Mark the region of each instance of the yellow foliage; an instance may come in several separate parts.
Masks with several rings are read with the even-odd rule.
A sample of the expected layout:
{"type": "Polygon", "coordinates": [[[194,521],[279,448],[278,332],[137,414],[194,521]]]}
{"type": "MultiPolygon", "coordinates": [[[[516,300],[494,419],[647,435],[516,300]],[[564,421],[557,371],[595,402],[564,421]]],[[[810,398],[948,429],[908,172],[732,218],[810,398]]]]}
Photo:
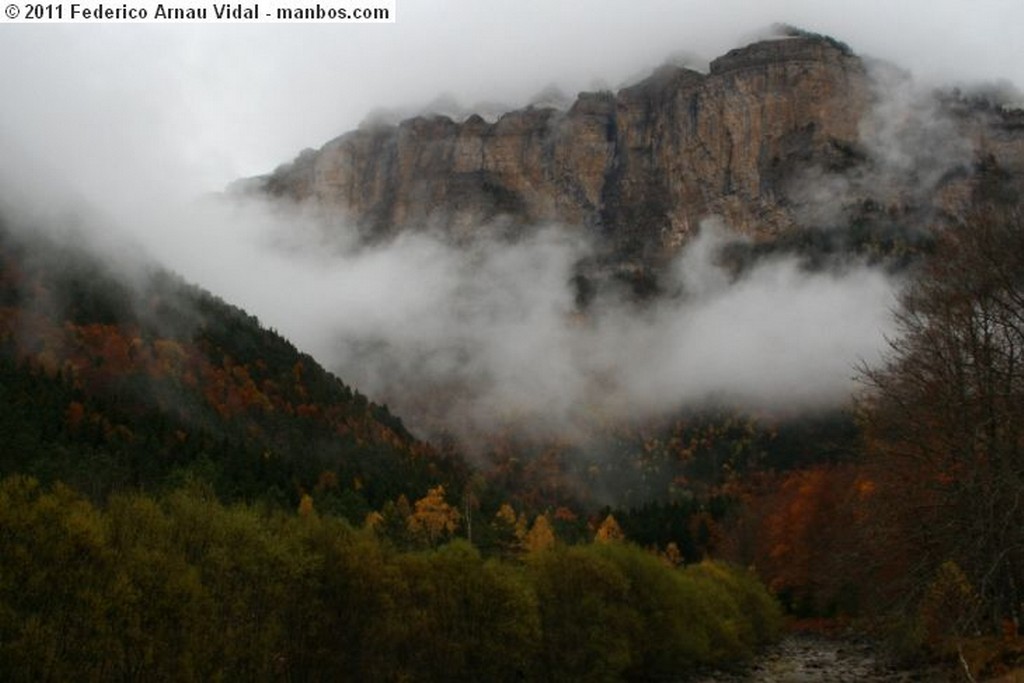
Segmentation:
{"type": "Polygon", "coordinates": [[[529,531],[526,535],[523,541],[523,546],[527,552],[537,552],[551,548],[555,545],[556,539],[552,526],[545,515],[538,515],[529,531]]]}
{"type": "Polygon", "coordinates": [[[601,524],[597,530],[595,537],[595,542],[602,543],[607,543],[620,542],[625,540],[625,535],[618,523],[610,513],[601,524]]]}
{"type": "Polygon", "coordinates": [[[438,486],[429,490],[426,495],[415,503],[414,510],[407,520],[408,527],[411,532],[433,543],[445,536],[453,534],[457,528],[460,517],[459,512],[445,501],[445,491],[443,486],[438,486]]]}
{"type": "Polygon", "coordinates": [[[372,511],[367,514],[364,520],[364,528],[375,531],[379,528],[384,521],[384,517],[379,511],[372,511]]]}
{"type": "Polygon", "coordinates": [[[513,508],[507,503],[503,503],[494,517],[500,521],[505,523],[511,527],[515,527],[517,520],[517,516],[513,508]]]}
{"type": "Polygon", "coordinates": [[[528,534],[527,521],[526,515],[517,515],[514,509],[507,503],[503,503],[496,514],[495,519],[508,527],[512,532],[515,538],[519,542],[523,542],[528,534]]]}

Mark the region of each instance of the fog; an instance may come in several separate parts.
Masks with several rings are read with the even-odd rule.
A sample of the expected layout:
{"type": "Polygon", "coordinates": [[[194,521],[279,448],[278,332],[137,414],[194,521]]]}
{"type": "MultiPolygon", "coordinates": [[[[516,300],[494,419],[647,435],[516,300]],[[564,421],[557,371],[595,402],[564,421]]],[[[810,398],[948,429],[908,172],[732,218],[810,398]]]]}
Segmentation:
{"type": "Polygon", "coordinates": [[[783,21],[844,40],[857,52],[900,63],[914,75],[913,87],[896,71],[878,70],[879,105],[864,124],[863,141],[874,162],[869,174],[842,176],[809,172],[801,187],[806,221],[827,222],[850,196],[884,192],[894,178],[912,175],[921,193],[970,153],[921,94],[933,83],[1024,81],[1024,60],[1016,30],[1024,16],[1016,3],[991,2],[975,9],[958,2],[859,3],[840,12],[819,2],[535,2],[477,3],[399,3],[397,24],[365,26],[0,26],[0,86],[0,151],[6,197],[22,211],[61,219],[85,206],[99,249],[135,259],[117,246],[134,239],[155,259],[254,314],[370,396],[401,403],[434,425],[468,435],[512,419],[546,432],[566,433],[596,416],[631,419],[718,399],[761,410],[822,408],[847,400],[858,362],[878,358],[899,284],[877,269],[854,263],[832,272],[807,272],[793,256],[764,260],[738,277],[719,264],[719,247],[739,238],[712,218],[669,268],[670,297],[640,307],[609,290],[581,316],[574,302],[573,268],[595,248],[576,232],[557,225],[530,226],[529,235],[512,245],[487,234],[461,249],[431,233],[404,234],[386,245],[361,246],[343,216],[325,219],[301,208],[219,198],[214,195],[235,178],[264,172],[372,117],[437,108],[492,111],[594,87],[614,87],[669,60],[706,61],[753,38],[772,22],[783,21]]]}
{"type": "Polygon", "coordinates": [[[445,0],[436,3],[402,2],[394,24],[329,26],[213,25],[205,26],[0,24],[0,93],[0,137],[10,136],[75,179],[82,190],[100,200],[144,203],[168,195],[192,194],[222,187],[237,177],[266,172],[306,147],[315,147],[356,126],[373,110],[416,111],[447,95],[464,109],[494,102],[521,106],[553,84],[570,96],[594,85],[616,86],[679,54],[692,55],[686,62],[711,59],[763,33],[771,23],[785,22],[842,39],[860,53],[892,61],[910,70],[921,82],[999,81],[1024,82],[1024,49],[1018,35],[1024,13],[1017,2],[995,0],[974,6],[957,0],[894,2],[871,1],[837,6],[815,0],[766,2],[687,0],[495,1],[445,0]]]}

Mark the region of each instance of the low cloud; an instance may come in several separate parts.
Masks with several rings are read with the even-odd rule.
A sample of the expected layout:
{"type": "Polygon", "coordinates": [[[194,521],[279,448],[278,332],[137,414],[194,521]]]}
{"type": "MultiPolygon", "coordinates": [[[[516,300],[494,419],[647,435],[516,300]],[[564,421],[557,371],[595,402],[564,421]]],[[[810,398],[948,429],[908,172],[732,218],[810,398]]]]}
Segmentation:
{"type": "MultiPolygon", "coordinates": [[[[881,353],[899,283],[881,270],[850,262],[837,269],[809,272],[792,256],[764,257],[738,274],[719,262],[721,248],[740,239],[712,219],[664,275],[669,296],[639,304],[604,287],[581,313],[572,280],[595,247],[570,226],[533,226],[515,243],[493,234],[457,247],[431,232],[402,234],[387,244],[364,246],[345,217],[324,217],[312,209],[216,197],[193,202],[196,192],[272,166],[300,148],[354,127],[376,105],[400,112],[445,90],[458,96],[437,100],[427,109],[463,116],[461,101],[528,102],[538,68],[551,64],[554,87],[541,91],[537,103],[558,102],[599,75],[615,83],[678,48],[713,56],[736,44],[735,12],[683,13],[656,27],[641,13],[610,43],[603,27],[623,25],[619,10],[608,4],[571,46],[558,22],[529,22],[491,34],[438,24],[473,41],[489,59],[416,27],[411,13],[387,31],[403,40],[379,40],[367,29],[340,43],[333,34],[286,31],[273,41],[261,30],[184,34],[153,28],[111,41],[112,31],[11,35],[0,51],[27,65],[0,78],[20,104],[0,114],[0,151],[19,211],[60,222],[68,220],[57,175],[79,191],[72,205],[100,207],[85,223],[96,226],[97,250],[115,252],[114,262],[136,259],[118,246],[131,233],[162,263],[256,315],[360,389],[425,430],[443,428],[468,436],[514,420],[544,433],[574,434],[595,415],[631,421],[710,401],[728,401],[759,410],[817,409],[846,401],[856,365],[881,353]],[[29,178],[19,154],[52,164],[29,178]],[[348,71],[342,82],[338,65],[359,63],[378,68],[348,71]],[[29,149],[10,151],[3,144],[18,139],[29,149]]],[[[811,169],[796,186],[804,226],[840,225],[847,207],[866,197],[886,199],[894,186],[909,188],[913,202],[929,195],[947,172],[969,161],[971,150],[931,97],[898,71],[875,73],[877,106],[863,124],[859,151],[867,162],[839,172],[811,169]]],[[[936,31],[928,26],[901,42],[912,21],[878,34],[877,12],[864,10],[859,19],[786,3],[759,11],[747,23],[764,26],[782,17],[849,42],[856,49],[898,59],[904,46],[916,56],[915,68],[936,62],[936,31]]],[[[941,25],[967,21],[981,28],[948,37],[962,45],[989,44],[988,29],[1014,24],[948,4],[926,14],[941,25]]],[[[465,2],[465,26],[499,27],[491,10],[465,2]]],[[[990,64],[963,60],[963,70],[946,69],[954,78],[1003,75],[990,64]]],[[[1009,85],[998,93],[1002,101],[1018,97],[1009,85]]],[[[386,111],[369,116],[368,123],[392,118],[386,111]]],[[[987,50],[958,53],[990,58],[987,50]]],[[[505,12],[523,14],[511,2],[505,12]]]]}
{"type": "Polygon", "coordinates": [[[796,257],[774,257],[737,275],[719,262],[721,248],[739,239],[718,221],[705,221],[698,237],[673,262],[666,276],[672,295],[640,304],[606,288],[580,312],[573,282],[578,264],[593,253],[581,232],[556,225],[533,228],[514,242],[484,229],[475,240],[455,246],[438,233],[407,233],[386,244],[361,245],[354,228],[340,222],[325,225],[311,213],[250,200],[224,199],[202,203],[173,219],[218,234],[224,243],[211,250],[204,279],[230,300],[251,309],[308,350],[342,378],[377,400],[385,401],[422,434],[443,430],[472,441],[479,435],[511,424],[540,436],[579,437],[592,419],[632,422],[715,401],[763,411],[817,410],[842,405],[850,395],[857,363],[876,358],[889,328],[895,282],[880,270],[852,264],[837,272],[807,272],[796,257]],[[243,273],[261,273],[258,282],[243,273]]]}

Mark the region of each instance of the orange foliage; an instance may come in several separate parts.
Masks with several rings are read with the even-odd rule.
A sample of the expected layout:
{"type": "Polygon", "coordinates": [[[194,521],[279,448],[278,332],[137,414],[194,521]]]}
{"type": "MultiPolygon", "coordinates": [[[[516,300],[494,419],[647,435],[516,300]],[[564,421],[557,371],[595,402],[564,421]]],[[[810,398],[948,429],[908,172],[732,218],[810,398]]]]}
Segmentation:
{"type": "Polygon", "coordinates": [[[545,515],[538,515],[535,519],[533,524],[523,540],[523,546],[527,553],[539,552],[550,548],[554,546],[556,542],[556,537],[553,528],[545,515]]]}
{"type": "Polygon", "coordinates": [[[620,526],[613,516],[610,513],[603,521],[598,528],[595,535],[595,542],[600,543],[607,543],[620,542],[625,540],[625,535],[620,526]]]}
{"type": "Polygon", "coordinates": [[[458,511],[446,502],[444,486],[438,486],[429,490],[425,496],[416,502],[414,511],[408,518],[407,524],[410,531],[433,544],[441,539],[454,533],[458,526],[460,515],[458,511]]]}
{"type": "Polygon", "coordinates": [[[124,375],[137,368],[137,355],[142,343],[136,334],[131,334],[123,327],[106,324],[73,325],[69,323],[66,327],[77,352],[70,359],[74,368],[92,382],[104,384],[114,377],[124,375]]]}
{"type": "Polygon", "coordinates": [[[273,411],[269,398],[261,392],[252,379],[246,366],[235,364],[229,357],[225,357],[221,367],[208,367],[204,369],[204,395],[209,404],[225,419],[256,409],[265,412],[273,411]]]}
{"type": "Polygon", "coordinates": [[[576,522],[577,516],[573,511],[568,508],[563,506],[559,506],[554,511],[553,515],[556,520],[568,522],[576,522]]]}
{"type": "Polygon", "coordinates": [[[823,465],[766,477],[744,494],[744,515],[731,527],[728,552],[734,560],[754,565],[773,591],[787,596],[798,609],[811,611],[855,609],[854,605],[838,604],[844,591],[850,586],[860,583],[867,566],[862,554],[868,544],[864,542],[869,528],[874,482],[853,465],[823,465]]]}

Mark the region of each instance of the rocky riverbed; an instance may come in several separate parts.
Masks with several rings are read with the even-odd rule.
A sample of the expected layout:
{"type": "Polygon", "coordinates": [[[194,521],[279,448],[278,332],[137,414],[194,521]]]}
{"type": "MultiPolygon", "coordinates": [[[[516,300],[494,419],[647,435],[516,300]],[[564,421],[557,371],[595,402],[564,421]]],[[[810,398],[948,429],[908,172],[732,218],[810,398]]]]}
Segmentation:
{"type": "Polygon", "coordinates": [[[793,634],[764,652],[744,668],[733,671],[709,671],[693,679],[695,683],[896,683],[927,682],[944,683],[956,680],[941,671],[902,670],[889,661],[870,641],[848,638],[834,638],[809,634],[793,634]]]}

